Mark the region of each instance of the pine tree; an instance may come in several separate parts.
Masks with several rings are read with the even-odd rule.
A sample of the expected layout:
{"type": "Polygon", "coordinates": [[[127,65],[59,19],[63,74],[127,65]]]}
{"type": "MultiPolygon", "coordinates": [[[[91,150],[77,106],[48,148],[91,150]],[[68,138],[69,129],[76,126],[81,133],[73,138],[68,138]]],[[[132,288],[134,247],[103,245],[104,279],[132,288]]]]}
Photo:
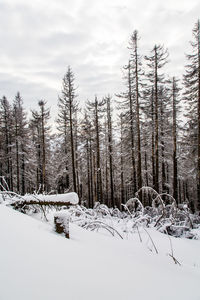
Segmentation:
{"type": "Polygon", "coordinates": [[[124,135],[123,128],[124,116],[122,112],[119,117],[120,119],[120,181],[121,179],[120,186],[121,192],[120,202],[121,204],[125,204],[125,194],[124,177],[124,149],[123,151],[124,135]]]}
{"type": "Polygon", "coordinates": [[[9,102],[5,96],[1,99],[0,113],[1,129],[1,136],[2,140],[1,149],[1,176],[4,176],[10,190],[13,190],[13,175],[12,154],[13,126],[12,111],[11,106],[9,102]]]}
{"type": "Polygon", "coordinates": [[[167,62],[168,55],[168,51],[162,46],[158,45],[155,45],[152,51],[150,56],[145,56],[146,62],[147,60],[147,65],[149,68],[148,78],[152,86],[154,95],[153,94],[152,112],[154,116],[155,120],[155,140],[154,144],[155,158],[155,185],[154,187],[157,192],[159,192],[159,86],[164,83],[164,75],[159,72],[161,68],[163,68],[167,62]]]}
{"type": "Polygon", "coordinates": [[[173,122],[173,196],[176,201],[178,201],[178,172],[177,153],[177,131],[178,127],[177,114],[179,111],[179,93],[180,89],[178,86],[178,80],[174,77],[173,76],[172,83],[172,102],[173,122]]]}
{"type": "Polygon", "coordinates": [[[111,106],[111,97],[109,96],[108,95],[105,99],[107,106],[107,120],[108,134],[107,132],[108,138],[108,148],[109,164],[110,182],[110,203],[111,207],[115,207],[115,203],[114,186],[114,175],[113,156],[113,130],[112,125],[111,106]]]}
{"type": "Polygon", "coordinates": [[[136,140],[135,135],[136,129],[135,118],[136,120],[135,107],[135,98],[133,82],[134,81],[131,64],[131,60],[129,60],[128,65],[124,66],[125,75],[124,78],[127,90],[124,92],[117,95],[118,99],[117,103],[121,113],[125,116],[126,122],[123,122],[123,126],[126,127],[126,136],[125,134],[124,139],[126,146],[124,149],[124,155],[129,162],[130,163],[126,164],[132,166],[127,168],[126,177],[125,182],[126,180],[127,197],[134,197],[134,194],[137,190],[137,183],[136,160],[136,140]]]}
{"type": "MultiPolygon", "coordinates": [[[[65,166],[65,171],[68,177],[68,168],[71,167],[71,171],[73,187],[73,191],[77,192],[77,187],[76,166],[75,143],[75,137],[74,139],[75,131],[75,120],[77,108],[76,96],[74,84],[75,78],[70,66],[69,66],[67,71],[63,79],[62,95],[59,98],[58,105],[59,109],[58,124],[59,131],[64,143],[65,166]],[[70,164],[69,166],[67,155],[68,157],[68,151],[70,151],[70,164]]],[[[68,178],[66,178],[66,183],[68,186],[68,178]]]]}
{"type": "Polygon", "coordinates": [[[190,130],[190,140],[193,146],[191,151],[196,154],[194,158],[197,165],[196,171],[197,189],[197,209],[200,210],[200,21],[198,20],[193,30],[193,34],[194,40],[191,44],[192,48],[192,54],[187,55],[188,64],[186,66],[186,72],[184,78],[185,94],[184,92],[187,107],[187,111],[188,123],[190,130]]]}
{"type": "Polygon", "coordinates": [[[141,57],[138,53],[138,39],[139,41],[138,33],[139,32],[135,31],[134,32],[131,36],[130,42],[131,56],[131,62],[130,66],[133,76],[132,81],[133,79],[133,88],[132,93],[134,94],[131,96],[135,98],[136,120],[137,138],[137,180],[138,184],[137,188],[140,189],[142,186],[142,172],[141,151],[141,143],[140,122],[140,106],[141,90],[143,86],[141,77],[142,79],[143,73],[141,67],[141,57]]]}
{"type": "Polygon", "coordinates": [[[93,130],[91,121],[89,116],[87,110],[85,110],[84,117],[82,121],[81,140],[82,148],[85,150],[80,154],[83,162],[81,181],[83,184],[83,197],[86,203],[87,207],[92,208],[93,208],[94,204],[94,181],[93,172],[94,174],[93,165],[93,154],[94,150],[93,139],[93,130]]]}
{"type": "Polygon", "coordinates": [[[98,100],[96,96],[94,102],[88,101],[87,104],[87,109],[92,118],[94,134],[95,154],[93,157],[93,162],[94,176],[93,174],[94,182],[94,189],[95,201],[102,203],[104,202],[103,192],[102,179],[102,173],[101,152],[101,136],[102,128],[101,123],[102,115],[105,111],[105,101],[104,99],[100,101],[98,100]]]}
{"type": "Polygon", "coordinates": [[[39,111],[32,111],[32,116],[31,125],[33,129],[34,139],[35,146],[37,153],[37,189],[43,192],[45,191],[45,192],[49,190],[48,178],[47,173],[47,158],[49,133],[49,127],[47,124],[48,121],[50,116],[50,111],[49,109],[45,107],[46,103],[45,101],[41,100],[38,103],[39,107],[39,111]]]}
{"type": "Polygon", "coordinates": [[[25,172],[26,173],[25,167],[28,161],[27,160],[28,147],[27,149],[28,141],[28,130],[26,116],[25,111],[24,113],[23,102],[20,93],[18,92],[15,98],[13,105],[13,123],[14,130],[13,137],[15,145],[15,157],[13,165],[17,166],[16,167],[16,190],[17,192],[22,194],[23,195],[25,194],[26,178],[25,172]]]}

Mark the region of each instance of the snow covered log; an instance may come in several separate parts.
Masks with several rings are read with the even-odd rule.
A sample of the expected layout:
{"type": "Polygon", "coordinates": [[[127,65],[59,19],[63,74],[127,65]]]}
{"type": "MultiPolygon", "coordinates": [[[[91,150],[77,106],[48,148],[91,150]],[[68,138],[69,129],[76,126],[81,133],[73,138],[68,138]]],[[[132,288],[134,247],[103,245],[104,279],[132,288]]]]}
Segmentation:
{"type": "Polygon", "coordinates": [[[20,198],[21,199],[17,198],[13,199],[12,203],[10,204],[16,208],[22,208],[23,206],[30,205],[50,206],[69,206],[78,204],[79,200],[78,195],[74,192],[73,192],[66,194],[46,195],[26,195],[20,198]]]}

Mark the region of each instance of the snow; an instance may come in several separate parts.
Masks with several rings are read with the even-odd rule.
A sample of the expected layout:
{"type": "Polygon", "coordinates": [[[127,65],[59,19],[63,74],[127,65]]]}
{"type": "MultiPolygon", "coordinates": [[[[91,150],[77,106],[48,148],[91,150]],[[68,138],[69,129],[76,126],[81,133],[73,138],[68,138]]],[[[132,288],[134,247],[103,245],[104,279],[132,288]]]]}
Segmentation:
{"type": "Polygon", "coordinates": [[[20,199],[16,194],[16,197],[13,197],[11,202],[16,200],[19,201],[19,199],[22,200],[30,201],[32,200],[36,201],[57,202],[68,202],[73,205],[78,204],[79,200],[77,193],[73,192],[69,192],[71,193],[61,194],[46,195],[44,194],[36,194],[30,195],[32,194],[26,194],[25,196],[21,196],[20,199]]]}
{"type": "MultiPolygon", "coordinates": [[[[36,198],[41,201],[47,201],[64,202],[68,202],[72,204],[77,204],[79,200],[78,197],[77,193],[73,192],[71,192],[66,194],[48,195],[42,195],[44,194],[35,195],[36,198]]],[[[25,196],[26,200],[32,200],[33,198],[33,196],[31,195],[27,195],[25,196]]]]}
{"type": "Polygon", "coordinates": [[[171,299],[182,300],[200,300],[200,283],[200,240],[171,238],[175,257],[182,264],[176,266],[169,255],[170,251],[169,240],[167,236],[150,228],[150,234],[158,249],[159,254],[149,251],[149,237],[142,232],[142,239],[146,242],[140,243],[137,234],[130,240],[123,240],[98,233],[87,231],[75,225],[70,223],[70,240],[66,239],[54,232],[51,225],[25,215],[1,204],[0,209],[0,300],[67,300],[148,300],[167,300],[171,299]]]}

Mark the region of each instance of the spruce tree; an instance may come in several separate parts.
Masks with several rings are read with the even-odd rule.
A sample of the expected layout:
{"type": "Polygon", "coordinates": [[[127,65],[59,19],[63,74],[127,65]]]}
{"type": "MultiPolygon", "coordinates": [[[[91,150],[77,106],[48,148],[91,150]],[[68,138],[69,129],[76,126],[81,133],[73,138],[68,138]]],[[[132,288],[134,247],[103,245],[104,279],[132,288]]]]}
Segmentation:
{"type": "MultiPolygon", "coordinates": [[[[62,91],[58,101],[59,114],[58,117],[58,128],[64,144],[64,148],[65,164],[64,169],[65,167],[65,172],[68,177],[68,168],[71,168],[70,179],[72,178],[72,186],[73,184],[72,190],[77,192],[77,183],[76,170],[75,139],[75,122],[77,107],[76,96],[76,90],[74,84],[75,78],[70,66],[69,66],[65,75],[64,76],[62,84],[62,91]],[[69,162],[67,156],[68,156],[68,152],[70,152],[70,157],[69,162]]],[[[68,185],[68,178],[66,178],[66,185],[68,185]]]]}
{"type": "Polygon", "coordinates": [[[159,192],[159,88],[164,82],[164,74],[163,74],[159,71],[164,67],[167,62],[168,55],[168,51],[162,46],[158,45],[155,45],[151,52],[151,56],[145,56],[145,58],[147,62],[147,66],[149,67],[149,71],[147,75],[151,85],[153,89],[153,93],[152,112],[155,119],[155,139],[153,147],[155,152],[155,185],[154,187],[157,192],[159,192]]]}
{"type": "Polygon", "coordinates": [[[197,166],[196,168],[197,196],[197,209],[200,210],[200,20],[198,20],[194,27],[193,32],[193,36],[194,40],[191,43],[192,49],[192,53],[187,55],[188,64],[186,66],[186,72],[184,76],[184,81],[185,91],[184,93],[186,104],[187,109],[188,125],[190,129],[190,141],[192,144],[192,148],[190,152],[193,156],[197,166]]]}

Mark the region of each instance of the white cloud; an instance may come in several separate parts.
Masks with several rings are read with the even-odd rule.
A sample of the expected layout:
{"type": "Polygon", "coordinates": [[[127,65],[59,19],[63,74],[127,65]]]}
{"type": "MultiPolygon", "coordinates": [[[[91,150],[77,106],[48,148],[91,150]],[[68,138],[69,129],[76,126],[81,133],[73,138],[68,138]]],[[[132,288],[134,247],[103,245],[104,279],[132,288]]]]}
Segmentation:
{"type": "Polygon", "coordinates": [[[155,43],[160,43],[169,48],[171,63],[169,69],[171,73],[180,74],[185,63],[184,52],[189,50],[189,41],[192,36],[191,32],[200,10],[200,3],[195,0],[170,0],[166,1],[154,0],[150,1],[142,0],[91,0],[37,0],[33,1],[23,0],[0,0],[0,17],[1,21],[0,32],[1,47],[0,54],[0,87],[1,93],[13,98],[17,91],[21,91],[26,107],[37,107],[37,101],[41,98],[48,100],[49,106],[56,107],[57,95],[60,91],[62,78],[69,64],[74,71],[80,99],[94,98],[94,94],[102,94],[119,92],[122,87],[122,79],[121,68],[127,61],[129,52],[127,48],[129,38],[134,29],[138,29],[141,37],[140,46],[141,53],[147,54],[153,47],[155,43]]]}

